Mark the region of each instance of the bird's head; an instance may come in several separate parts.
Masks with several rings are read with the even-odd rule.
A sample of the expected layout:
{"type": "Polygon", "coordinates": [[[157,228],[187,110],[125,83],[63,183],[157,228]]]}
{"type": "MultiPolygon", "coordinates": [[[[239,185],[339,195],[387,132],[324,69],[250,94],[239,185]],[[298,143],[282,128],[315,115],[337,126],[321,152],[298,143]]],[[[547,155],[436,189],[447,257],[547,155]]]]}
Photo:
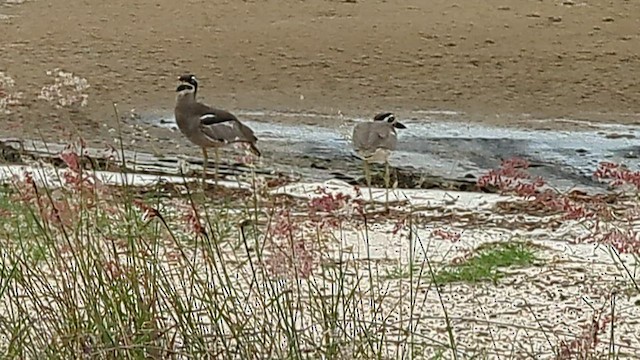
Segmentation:
{"type": "Polygon", "coordinates": [[[196,96],[195,95],[196,88],[192,85],[189,83],[182,83],[176,88],[177,96],[178,100],[185,98],[196,96]]]}
{"type": "Polygon", "coordinates": [[[186,74],[179,77],[178,80],[183,83],[189,84],[193,87],[194,91],[194,96],[196,95],[198,88],[198,83],[196,78],[195,75],[191,74],[186,74]]]}
{"type": "Polygon", "coordinates": [[[400,129],[406,129],[405,125],[397,121],[397,120],[394,114],[390,112],[386,112],[384,113],[380,113],[374,116],[374,121],[383,121],[393,125],[393,127],[400,129]]]}
{"type": "Polygon", "coordinates": [[[181,82],[185,82],[190,84],[197,88],[198,84],[196,77],[192,74],[186,74],[181,76],[177,79],[181,82]]]}

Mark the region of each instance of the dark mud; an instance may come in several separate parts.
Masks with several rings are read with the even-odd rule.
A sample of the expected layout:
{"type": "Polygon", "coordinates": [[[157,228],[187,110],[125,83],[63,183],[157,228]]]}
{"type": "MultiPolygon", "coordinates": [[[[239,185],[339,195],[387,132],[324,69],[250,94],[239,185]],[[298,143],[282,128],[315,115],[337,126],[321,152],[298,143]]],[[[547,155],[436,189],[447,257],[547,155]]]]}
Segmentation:
{"type": "MultiPolygon", "coordinates": [[[[400,132],[398,148],[389,160],[394,174],[398,174],[398,186],[405,188],[442,188],[471,190],[477,178],[491,169],[498,167],[503,159],[520,157],[531,161],[531,174],[543,176],[552,185],[562,189],[577,187],[588,189],[603,188],[591,175],[600,161],[612,161],[634,168],[638,167],[640,152],[640,126],[583,123],[583,131],[557,131],[558,123],[576,123],[576,120],[556,119],[539,121],[553,123],[550,129],[534,130],[465,123],[463,115],[449,112],[417,112],[408,120],[402,120],[409,128],[400,132]]],[[[354,123],[368,119],[343,117],[344,124],[336,128],[305,124],[310,122],[319,123],[329,115],[252,111],[239,111],[238,115],[256,131],[266,155],[265,166],[282,171],[298,172],[305,180],[325,180],[333,178],[362,183],[362,164],[351,148],[349,137],[354,123]],[[272,122],[278,117],[289,117],[288,122],[272,122]]],[[[149,125],[176,129],[172,115],[142,114],[139,121],[149,125]]]]}

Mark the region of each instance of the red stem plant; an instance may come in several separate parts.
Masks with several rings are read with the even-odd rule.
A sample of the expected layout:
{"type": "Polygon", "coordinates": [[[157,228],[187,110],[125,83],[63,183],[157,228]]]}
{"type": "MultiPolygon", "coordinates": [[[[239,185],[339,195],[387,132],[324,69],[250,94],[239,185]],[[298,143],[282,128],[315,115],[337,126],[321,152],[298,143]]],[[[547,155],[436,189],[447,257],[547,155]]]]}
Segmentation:
{"type": "Polygon", "coordinates": [[[561,340],[556,351],[555,360],[590,360],[595,359],[608,358],[609,356],[598,349],[598,345],[602,342],[601,338],[606,334],[608,329],[615,325],[616,320],[611,314],[604,315],[605,307],[594,311],[590,322],[583,327],[582,333],[578,335],[575,339],[569,341],[561,340]]]}
{"type": "MultiPolygon", "coordinates": [[[[600,243],[610,245],[620,253],[640,254],[640,237],[637,231],[630,226],[620,227],[632,223],[639,213],[639,209],[636,201],[622,208],[610,200],[609,196],[601,194],[589,195],[577,190],[565,192],[560,192],[548,186],[545,180],[540,177],[532,177],[527,170],[530,165],[528,161],[518,158],[503,160],[500,167],[491,171],[479,178],[477,185],[482,188],[489,187],[495,187],[503,194],[515,195],[526,201],[527,208],[541,210],[551,215],[559,215],[564,220],[576,220],[586,225],[590,231],[590,235],[574,240],[579,243],[600,243]]],[[[601,162],[594,173],[596,179],[609,182],[610,186],[617,188],[624,185],[633,187],[636,192],[640,189],[640,171],[632,171],[620,165],[607,162],[601,162]]]]}
{"type": "Polygon", "coordinates": [[[361,214],[363,206],[362,200],[342,193],[332,194],[324,188],[318,187],[315,192],[320,195],[309,200],[303,215],[293,214],[290,208],[277,208],[273,214],[267,237],[270,253],[265,260],[266,266],[270,273],[274,275],[305,279],[309,278],[320,263],[320,256],[323,243],[333,231],[341,228],[345,220],[349,220],[354,214],[361,214]]]}
{"type": "MultiPolygon", "coordinates": [[[[490,171],[478,180],[478,187],[495,187],[503,194],[515,195],[525,200],[526,209],[533,208],[551,215],[561,216],[565,220],[579,221],[589,229],[591,234],[574,239],[576,243],[595,243],[608,245],[619,252],[631,254],[637,259],[640,254],[640,236],[632,225],[639,218],[638,193],[640,189],[640,171],[633,171],[620,165],[609,162],[601,162],[593,174],[594,179],[608,183],[611,188],[619,190],[623,187],[631,188],[634,193],[631,197],[623,191],[610,196],[600,194],[596,195],[589,195],[577,190],[560,192],[546,185],[545,180],[539,177],[533,177],[528,173],[529,163],[523,159],[510,159],[502,162],[500,168],[490,171]]],[[[614,325],[615,319],[610,315],[602,316],[604,308],[599,311],[595,311],[591,321],[575,339],[568,341],[561,341],[556,349],[556,360],[576,359],[585,360],[599,358],[597,348],[600,342],[600,337],[604,335],[609,327],[614,325]]]]}
{"type": "MultiPolygon", "coordinates": [[[[85,145],[81,139],[78,145],[69,145],[59,154],[59,158],[67,168],[59,172],[59,178],[62,186],[58,188],[44,189],[37,184],[31,172],[24,172],[22,179],[14,177],[13,185],[17,192],[14,196],[14,200],[30,205],[35,205],[42,221],[57,228],[63,226],[70,227],[79,221],[78,217],[85,210],[89,210],[96,207],[99,200],[109,205],[107,190],[93,174],[93,172],[82,168],[81,159],[85,145]]],[[[44,179],[43,181],[48,182],[55,179],[44,179]]],[[[107,205],[105,209],[110,209],[107,205]]]]}

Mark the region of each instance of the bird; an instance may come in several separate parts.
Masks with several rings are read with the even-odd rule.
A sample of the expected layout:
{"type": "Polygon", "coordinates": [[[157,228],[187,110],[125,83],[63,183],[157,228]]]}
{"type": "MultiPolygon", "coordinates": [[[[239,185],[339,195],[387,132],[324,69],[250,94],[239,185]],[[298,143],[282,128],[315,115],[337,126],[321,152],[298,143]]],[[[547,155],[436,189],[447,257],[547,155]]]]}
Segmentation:
{"type": "MultiPolygon", "coordinates": [[[[363,158],[364,169],[368,187],[371,188],[369,169],[369,162],[385,162],[385,184],[388,190],[389,184],[389,169],[388,158],[391,152],[396,149],[397,141],[397,136],[396,129],[406,129],[405,125],[399,122],[394,114],[390,112],[385,112],[375,115],[372,122],[359,123],[354,127],[352,137],[352,144],[357,153],[363,158]]],[[[387,193],[387,203],[388,201],[388,191],[387,193]]]]}
{"type": "Polygon", "coordinates": [[[356,125],[353,130],[352,139],[353,146],[360,156],[369,161],[386,161],[391,151],[395,150],[397,143],[397,134],[395,129],[406,129],[406,126],[398,121],[393,113],[389,112],[376,114],[371,122],[361,123],[356,125]]]}
{"type": "Polygon", "coordinates": [[[218,177],[219,148],[234,143],[246,143],[253,154],[260,157],[262,152],[255,146],[258,139],[251,128],[242,123],[236,116],[224,110],[218,109],[197,101],[196,97],[198,82],[194,74],[187,74],[179,77],[180,84],[176,89],[177,94],[174,112],[177,125],[182,134],[191,142],[202,148],[203,158],[203,181],[205,180],[208,161],[208,154],[207,149],[213,148],[215,152],[216,166],[216,182],[218,177]]]}

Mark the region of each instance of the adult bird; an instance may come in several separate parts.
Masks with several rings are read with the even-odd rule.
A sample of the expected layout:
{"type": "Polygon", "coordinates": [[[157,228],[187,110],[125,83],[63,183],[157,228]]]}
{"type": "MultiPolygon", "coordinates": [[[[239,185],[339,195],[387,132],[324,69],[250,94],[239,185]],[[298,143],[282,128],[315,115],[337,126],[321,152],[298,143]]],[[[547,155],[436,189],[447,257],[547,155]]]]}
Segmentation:
{"type": "Polygon", "coordinates": [[[261,152],[256,146],[257,138],[254,134],[253,130],[239,121],[236,116],[226,111],[214,108],[197,101],[196,96],[198,85],[197,79],[193,74],[179,76],[180,85],[176,89],[177,95],[174,113],[177,125],[184,136],[195,145],[201,147],[204,159],[203,164],[203,181],[205,180],[208,161],[208,154],[207,149],[213,148],[215,152],[215,168],[216,182],[218,178],[219,148],[234,143],[247,143],[251,152],[257,156],[261,156],[261,152]]]}
{"type": "Polygon", "coordinates": [[[368,187],[371,188],[369,168],[369,162],[385,162],[385,184],[387,189],[386,198],[388,203],[389,173],[389,169],[388,158],[391,152],[396,149],[397,141],[397,136],[396,129],[406,129],[406,126],[398,121],[394,114],[390,112],[386,112],[375,115],[372,122],[359,123],[354,128],[352,136],[352,145],[364,161],[364,169],[368,187]]]}

